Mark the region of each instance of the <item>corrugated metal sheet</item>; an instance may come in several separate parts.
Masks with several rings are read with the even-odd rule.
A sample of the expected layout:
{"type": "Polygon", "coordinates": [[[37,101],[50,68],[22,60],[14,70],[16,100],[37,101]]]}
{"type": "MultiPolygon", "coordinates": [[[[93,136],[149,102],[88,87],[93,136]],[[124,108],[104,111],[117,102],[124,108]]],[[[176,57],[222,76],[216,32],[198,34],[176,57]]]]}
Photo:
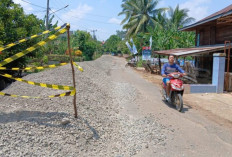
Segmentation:
{"type": "Polygon", "coordinates": [[[200,54],[208,52],[214,52],[219,51],[224,49],[224,45],[212,45],[214,46],[209,46],[189,48],[173,49],[169,50],[157,51],[153,51],[157,54],[164,55],[169,55],[171,54],[177,56],[188,56],[200,54]]]}

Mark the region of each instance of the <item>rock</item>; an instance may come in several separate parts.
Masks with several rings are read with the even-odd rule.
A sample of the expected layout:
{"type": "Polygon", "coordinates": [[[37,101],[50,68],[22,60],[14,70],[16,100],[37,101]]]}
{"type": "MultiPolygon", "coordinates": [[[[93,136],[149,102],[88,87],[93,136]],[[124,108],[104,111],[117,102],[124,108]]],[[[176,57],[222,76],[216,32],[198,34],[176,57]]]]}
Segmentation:
{"type": "Polygon", "coordinates": [[[72,122],[67,118],[63,118],[61,122],[62,125],[66,125],[72,122]]]}

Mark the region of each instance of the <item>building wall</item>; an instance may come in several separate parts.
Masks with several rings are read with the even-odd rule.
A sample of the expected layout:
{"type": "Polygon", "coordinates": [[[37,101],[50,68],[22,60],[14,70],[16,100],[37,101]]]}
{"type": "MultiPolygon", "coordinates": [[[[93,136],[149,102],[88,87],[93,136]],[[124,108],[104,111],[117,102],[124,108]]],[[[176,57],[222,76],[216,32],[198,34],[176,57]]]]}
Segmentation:
{"type": "MultiPolygon", "coordinates": [[[[210,45],[210,27],[202,27],[196,30],[198,31],[196,31],[198,35],[199,33],[200,34],[200,38],[198,38],[200,39],[196,39],[196,47],[197,45],[197,40],[200,40],[199,45],[200,46],[206,45],[210,45]]],[[[197,38],[197,34],[196,36],[196,38],[197,38]]]]}
{"type": "Polygon", "coordinates": [[[197,46],[198,34],[200,34],[200,39],[199,37],[200,43],[199,41],[199,46],[210,45],[220,44],[224,44],[224,42],[229,40],[230,41],[232,42],[232,24],[230,25],[216,25],[215,23],[211,23],[211,24],[204,26],[198,27],[196,30],[196,41],[195,45],[197,46]]]}
{"type": "Polygon", "coordinates": [[[216,27],[216,43],[219,44],[224,44],[225,39],[226,40],[228,41],[228,40],[232,42],[232,25],[226,25],[228,26],[221,25],[220,27],[220,25],[216,27]]]}

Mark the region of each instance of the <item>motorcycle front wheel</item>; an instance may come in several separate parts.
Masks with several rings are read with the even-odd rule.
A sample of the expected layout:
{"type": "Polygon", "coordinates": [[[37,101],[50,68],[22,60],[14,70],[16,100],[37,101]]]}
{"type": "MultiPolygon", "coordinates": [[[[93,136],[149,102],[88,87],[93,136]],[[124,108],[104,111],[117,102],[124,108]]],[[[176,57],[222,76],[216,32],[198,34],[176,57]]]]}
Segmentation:
{"type": "Polygon", "coordinates": [[[167,101],[166,98],[166,93],[165,89],[162,88],[161,93],[162,96],[165,101],[167,101]]]}
{"type": "Polygon", "coordinates": [[[177,95],[176,93],[175,100],[175,104],[176,108],[180,113],[182,111],[183,107],[183,101],[182,96],[179,92],[177,95]]]}

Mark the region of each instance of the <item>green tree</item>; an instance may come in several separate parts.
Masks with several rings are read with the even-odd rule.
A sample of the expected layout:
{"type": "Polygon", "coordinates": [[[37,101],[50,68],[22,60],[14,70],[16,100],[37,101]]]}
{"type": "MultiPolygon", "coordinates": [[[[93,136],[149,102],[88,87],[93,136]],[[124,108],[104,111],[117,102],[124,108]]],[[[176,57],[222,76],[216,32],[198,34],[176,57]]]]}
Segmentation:
{"type": "Polygon", "coordinates": [[[169,11],[168,12],[170,17],[169,20],[170,23],[173,24],[174,27],[179,28],[184,26],[190,23],[195,21],[195,19],[191,17],[188,16],[188,11],[190,10],[186,9],[180,9],[179,6],[178,4],[174,10],[172,7],[169,7],[169,11]]]}
{"type": "Polygon", "coordinates": [[[118,50],[118,45],[121,40],[117,35],[112,35],[108,38],[110,39],[107,39],[104,45],[105,45],[106,51],[111,52],[117,52],[118,50]]]}
{"type": "Polygon", "coordinates": [[[116,34],[121,40],[125,39],[126,35],[126,31],[121,31],[117,30],[116,33],[116,34]]]}
{"type": "Polygon", "coordinates": [[[72,47],[78,47],[83,53],[83,57],[84,55],[85,60],[90,60],[94,59],[94,53],[101,54],[101,52],[97,52],[102,50],[101,42],[100,42],[96,40],[91,37],[90,33],[83,31],[77,30],[72,37],[72,47]]]}
{"type": "Polygon", "coordinates": [[[145,39],[147,40],[152,36],[153,41],[152,45],[152,49],[155,50],[165,50],[179,48],[193,47],[195,44],[195,34],[192,32],[184,32],[178,31],[178,29],[174,27],[173,27],[166,29],[158,25],[157,26],[148,28],[149,32],[150,33],[144,34],[143,34],[145,39]]]}
{"type": "Polygon", "coordinates": [[[167,17],[165,12],[159,12],[158,14],[153,17],[155,21],[156,21],[158,25],[166,29],[168,29],[169,25],[169,19],[167,17]]]}
{"type": "MultiPolygon", "coordinates": [[[[49,29],[57,27],[58,23],[58,21],[56,21],[56,22],[53,26],[52,22],[54,18],[54,15],[51,15],[53,16],[49,18],[48,23],[48,29],[49,29]]],[[[42,30],[46,30],[46,14],[43,20],[43,24],[42,22],[41,27],[42,30]]]]}
{"type": "MultiPolygon", "coordinates": [[[[20,5],[16,4],[11,0],[1,0],[0,3],[0,46],[6,45],[10,43],[14,42],[18,40],[32,35],[41,32],[40,25],[41,23],[42,25],[42,20],[37,19],[33,14],[28,15],[24,14],[24,12],[20,5]]],[[[27,48],[31,46],[37,42],[40,38],[37,38],[17,45],[4,51],[3,54],[0,59],[2,60],[27,48]]],[[[26,57],[22,57],[6,65],[8,67],[21,67],[26,65],[27,61],[26,62],[26,57]]]]}
{"type": "Polygon", "coordinates": [[[167,10],[165,9],[167,8],[162,8],[156,9],[159,0],[127,0],[121,5],[122,9],[122,13],[121,11],[118,15],[125,15],[125,17],[121,23],[121,24],[125,24],[123,26],[123,28],[127,30],[127,37],[130,37],[135,35],[139,32],[147,32],[147,26],[151,25],[155,25],[157,23],[153,17],[160,12],[167,10]]]}
{"type": "Polygon", "coordinates": [[[122,53],[123,54],[129,54],[130,53],[128,48],[125,43],[126,41],[123,40],[119,42],[117,46],[117,51],[122,53]]]}

